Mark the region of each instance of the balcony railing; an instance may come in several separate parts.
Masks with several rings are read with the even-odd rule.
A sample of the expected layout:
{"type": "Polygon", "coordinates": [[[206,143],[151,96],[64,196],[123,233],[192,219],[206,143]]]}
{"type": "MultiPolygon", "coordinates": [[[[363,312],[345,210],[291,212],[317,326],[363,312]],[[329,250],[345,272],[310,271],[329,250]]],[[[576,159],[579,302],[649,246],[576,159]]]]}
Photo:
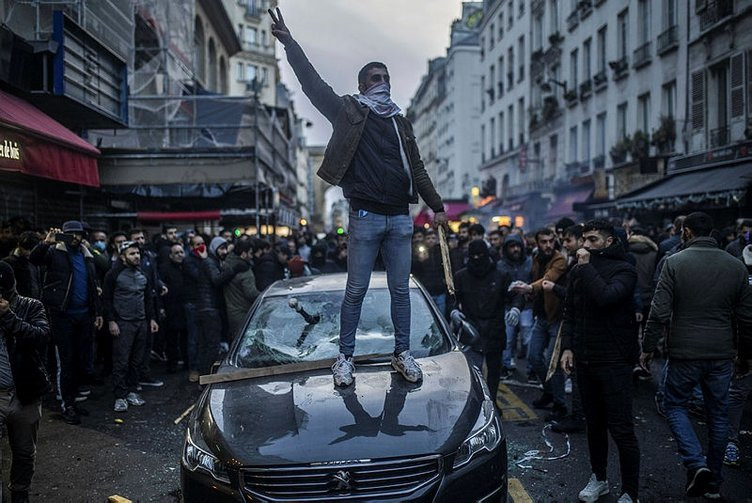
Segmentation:
{"type": "Polygon", "coordinates": [[[594,169],[602,169],[605,165],[605,155],[601,154],[602,155],[595,156],[592,160],[592,164],[594,169]]]}
{"type": "Polygon", "coordinates": [[[710,135],[710,140],[711,148],[716,148],[728,145],[729,143],[729,127],[727,126],[711,130],[710,135]]]}
{"type": "Polygon", "coordinates": [[[592,93],[592,80],[588,79],[581,83],[579,87],[580,99],[582,100],[588,98],[592,93]]]}
{"type": "Polygon", "coordinates": [[[577,103],[578,99],[578,95],[575,87],[574,89],[568,90],[564,93],[563,97],[567,104],[567,106],[571,107],[575,105],[577,103]]]}
{"type": "Polygon", "coordinates": [[[733,15],[733,0],[711,0],[713,1],[708,1],[706,9],[699,14],[700,18],[700,27],[703,32],[727,17],[733,15]]]}
{"type": "Polygon", "coordinates": [[[651,62],[651,42],[646,42],[634,51],[633,60],[633,67],[637,69],[643,67],[651,62]]]}
{"type": "Polygon", "coordinates": [[[579,14],[577,10],[575,10],[567,17],[566,21],[568,29],[568,31],[572,31],[576,28],[579,23],[579,14]]]}
{"type": "Polygon", "coordinates": [[[608,82],[608,78],[605,69],[603,69],[595,74],[593,77],[594,90],[597,92],[605,88],[608,82]]]}
{"type": "Polygon", "coordinates": [[[657,51],[660,56],[672,49],[678,47],[678,25],[673,25],[659,35],[657,41],[657,51]]]}
{"type": "Polygon", "coordinates": [[[592,0],[580,0],[578,3],[579,12],[580,20],[584,20],[586,18],[592,13],[593,9],[593,5],[592,0]]]}
{"type": "Polygon", "coordinates": [[[609,62],[609,66],[610,66],[614,73],[613,80],[618,80],[624,77],[628,72],[629,63],[628,61],[628,57],[624,55],[621,59],[609,62]]]}

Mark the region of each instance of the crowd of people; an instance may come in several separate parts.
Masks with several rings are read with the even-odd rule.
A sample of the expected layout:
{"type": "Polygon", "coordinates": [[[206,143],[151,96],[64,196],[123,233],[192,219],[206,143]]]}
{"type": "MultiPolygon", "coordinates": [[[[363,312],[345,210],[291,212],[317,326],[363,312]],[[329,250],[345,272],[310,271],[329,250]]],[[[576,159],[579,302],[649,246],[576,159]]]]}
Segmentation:
{"type": "MultiPolygon", "coordinates": [[[[676,219],[668,228],[644,227],[636,222],[591,221],[581,225],[567,218],[533,232],[502,226],[487,232],[481,224],[464,222],[448,240],[455,295],[449,297],[436,229],[414,229],[411,270],[449,321],[471,323],[480,335],[468,353],[478,367],[485,365],[489,389],[497,389],[501,379],[525,380],[543,388],[533,406],[548,411],[545,417],[555,431],[572,433],[586,431],[593,474],[579,498],[592,502],[609,489],[605,477],[609,432],[620,452],[623,501],[637,501],[640,453],[632,422],[632,380],[656,380],[656,404],[671,426],[688,470],[688,493],[716,495],[721,481],[720,466],[739,464],[738,435],[742,412],[752,388],[750,369],[750,284],[752,280],[752,220],[718,231],[709,216],[696,213],[676,219]],[[711,440],[705,457],[689,422],[688,413],[707,415],[711,440]],[[655,354],[664,356],[661,368],[649,364],[655,354]]],[[[271,240],[223,231],[214,237],[168,225],[153,236],[138,228],[107,233],[73,220],[42,233],[17,218],[0,226],[0,329],[5,335],[0,346],[0,413],[9,429],[14,459],[10,490],[25,493],[33,471],[33,442],[28,432],[38,428],[41,395],[55,389],[65,423],[79,424],[91,386],[110,380],[117,413],[146,403],[141,389],[164,385],[151,370],[157,364],[163,372],[185,371],[191,383],[207,372],[238,333],[253,302],[271,283],[284,278],[347,271],[347,234],[330,234],[320,239],[304,232],[271,240]],[[16,389],[18,403],[2,401],[16,389]]]]}

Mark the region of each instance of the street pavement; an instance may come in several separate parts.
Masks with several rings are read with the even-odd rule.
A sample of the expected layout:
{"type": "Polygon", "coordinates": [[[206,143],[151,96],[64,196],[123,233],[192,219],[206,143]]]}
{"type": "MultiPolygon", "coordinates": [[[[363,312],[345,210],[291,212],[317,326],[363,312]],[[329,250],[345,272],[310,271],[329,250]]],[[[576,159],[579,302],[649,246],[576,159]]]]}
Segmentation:
{"type": "MultiPolygon", "coordinates": [[[[148,403],[142,407],[132,407],[125,413],[112,412],[113,400],[110,385],[94,387],[89,399],[81,404],[91,412],[79,426],[69,426],[61,421],[53,395],[45,398],[38,442],[37,469],[31,492],[32,501],[81,502],[104,502],[109,496],[118,495],[135,501],[180,502],[179,471],[185,420],[175,426],[174,422],[199,396],[199,385],[188,383],[186,372],[168,375],[159,372],[159,364],[153,364],[157,376],[166,381],[163,388],[146,388],[141,394],[148,403]]],[[[590,475],[585,438],[584,433],[569,436],[570,453],[557,460],[535,460],[516,465],[530,450],[545,450],[544,457],[560,457],[567,452],[566,436],[546,431],[553,450],[549,453],[542,432],[544,411],[534,410],[530,404],[541,393],[538,389],[508,381],[500,386],[499,401],[504,411],[509,458],[510,503],[573,502],[590,475]]],[[[653,383],[640,382],[637,386],[634,413],[642,455],[640,498],[643,503],[683,501],[685,474],[665,420],[656,413],[653,401],[653,383]]],[[[725,468],[723,491],[726,502],[752,502],[752,435],[742,435],[742,468],[725,468]]],[[[600,502],[614,502],[619,495],[618,459],[614,447],[610,453],[609,470],[610,494],[601,498],[600,502]]],[[[9,466],[9,451],[5,441],[3,447],[3,475],[7,485],[9,466]]],[[[750,403],[742,430],[752,430],[750,403]]],[[[704,440],[704,427],[700,424],[698,431],[704,440]]]]}

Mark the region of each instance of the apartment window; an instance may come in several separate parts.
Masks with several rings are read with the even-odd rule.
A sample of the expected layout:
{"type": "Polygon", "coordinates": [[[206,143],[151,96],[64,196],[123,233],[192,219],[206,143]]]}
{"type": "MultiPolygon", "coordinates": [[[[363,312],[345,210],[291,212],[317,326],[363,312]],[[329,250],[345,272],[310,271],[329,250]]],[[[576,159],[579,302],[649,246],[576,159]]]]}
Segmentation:
{"type": "Polygon", "coordinates": [[[549,11],[550,15],[550,33],[553,34],[559,32],[559,0],[550,0],[550,7],[549,11]]]}
{"type": "Polygon", "coordinates": [[[673,81],[663,85],[662,89],[663,97],[662,110],[662,114],[668,117],[675,117],[676,109],[676,81],[673,81]]]}
{"type": "Polygon", "coordinates": [[[577,150],[578,146],[577,135],[577,126],[570,127],[569,136],[569,147],[568,162],[571,163],[577,162],[577,150]]]}
{"type": "Polygon", "coordinates": [[[603,27],[599,29],[597,34],[598,48],[598,56],[597,66],[598,72],[606,72],[607,54],[607,26],[603,26],[603,27]]]}
{"type": "Polygon", "coordinates": [[[484,124],[481,124],[481,146],[482,162],[485,162],[487,157],[486,154],[486,128],[484,124]]]}
{"type": "Polygon", "coordinates": [[[650,6],[648,0],[638,0],[638,35],[639,45],[647,43],[650,39],[650,6]]]}
{"type": "Polygon", "coordinates": [[[504,35],[504,14],[501,10],[498,16],[498,39],[501,41],[504,35]]]}
{"type": "Polygon", "coordinates": [[[555,170],[558,163],[558,135],[552,135],[549,140],[549,159],[551,161],[547,164],[555,170]]]}
{"type": "Polygon", "coordinates": [[[578,49],[573,49],[570,54],[570,79],[571,85],[570,89],[576,91],[578,84],[578,49]]]}
{"type": "Polygon", "coordinates": [[[258,69],[256,65],[250,65],[250,64],[246,66],[246,81],[249,82],[253,82],[257,77],[258,69]]]}
{"type": "Polygon", "coordinates": [[[481,75],[481,111],[485,111],[485,99],[487,94],[486,79],[485,75],[481,75]]]}
{"type": "Polygon", "coordinates": [[[637,125],[640,130],[645,133],[649,133],[650,117],[650,93],[646,93],[638,97],[638,110],[637,125]]]}
{"type": "Polygon", "coordinates": [[[677,9],[676,0],[663,0],[663,26],[665,30],[673,26],[677,25],[677,9]]]}
{"type": "Polygon", "coordinates": [[[495,24],[492,23],[490,27],[489,38],[489,50],[491,50],[495,44],[495,24]]]}
{"type": "Polygon", "coordinates": [[[493,84],[496,80],[495,66],[491,64],[489,72],[489,81],[488,79],[489,86],[487,90],[489,97],[489,102],[492,104],[494,101],[494,97],[495,91],[493,87],[493,84]]]}
{"type": "Polygon", "coordinates": [[[583,69],[583,80],[587,80],[591,78],[592,73],[591,62],[591,53],[592,39],[588,37],[585,41],[583,45],[583,59],[582,63],[583,69]]]}
{"type": "Polygon", "coordinates": [[[616,127],[617,137],[619,140],[624,139],[627,135],[627,102],[620,104],[617,108],[616,127]]]}
{"type": "Polygon", "coordinates": [[[525,59],[525,46],[524,35],[519,38],[518,43],[518,55],[520,63],[518,67],[518,81],[522,81],[524,79],[525,59]]]}
{"type": "Polygon", "coordinates": [[[521,17],[524,15],[525,7],[525,1],[523,0],[519,0],[518,2],[519,8],[519,12],[518,16],[521,17]]]}
{"type": "Polygon", "coordinates": [[[596,156],[605,156],[605,152],[606,126],[606,112],[603,112],[596,117],[596,148],[595,152],[596,156]]]}
{"type": "Polygon", "coordinates": [[[262,69],[262,75],[261,79],[264,86],[267,86],[269,82],[268,77],[268,68],[264,67],[262,69]]]}
{"type": "Polygon", "coordinates": [[[499,113],[498,120],[498,124],[499,132],[498,130],[499,146],[499,154],[503,154],[504,150],[504,113],[503,111],[499,113]]]}
{"type": "Polygon", "coordinates": [[[239,40],[243,40],[244,38],[244,26],[243,24],[239,24],[238,27],[238,38],[239,40]]]}
{"type": "MultiPolygon", "coordinates": [[[[510,0],[508,6],[508,12],[507,16],[508,20],[508,29],[512,29],[514,22],[514,4],[513,0],[510,0]]],[[[520,0],[518,1],[522,1],[524,0],[520,0]]]]}
{"type": "Polygon", "coordinates": [[[618,58],[621,59],[626,57],[628,53],[628,9],[624,9],[618,16],[617,23],[618,28],[617,33],[617,48],[618,58]]]}
{"type": "Polygon", "coordinates": [[[543,15],[537,15],[534,21],[533,30],[533,49],[537,51],[542,49],[543,45],[543,15]]]}
{"type": "Polygon", "coordinates": [[[507,127],[508,145],[508,149],[511,150],[514,148],[514,114],[513,105],[509,105],[507,111],[507,127]]]}
{"type": "Polygon", "coordinates": [[[500,56],[498,60],[498,90],[499,98],[501,98],[504,92],[504,57],[500,56]]]}
{"type": "Polygon", "coordinates": [[[588,121],[583,122],[582,129],[582,154],[581,159],[584,161],[589,161],[591,152],[590,136],[591,126],[591,120],[586,120],[588,121]]]}
{"type": "Polygon", "coordinates": [[[244,40],[246,44],[253,45],[257,45],[257,29],[249,26],[244,30],[244,36],[245,34],[244,40]]]}
{"type": "Polygon", "coordinates": [[[267,32],[264,30],[262,30],[261,33],[261,42],[264,47],[268,47],[268,43],[267,32]]]}
{"type": "Polygon", "coordinates": [[[495,118],[492,117],[490,120],[489,129],[489,137],[490,153],[490,157],[493,158],[496,156],[495,148],[496,142],[496,137],[495,118]]]}
{"type": "Polygon", "coordinates": [[[524,134],[525,126],[524,128],[525,120],[525,111],[524,98],[520,98],[518,101],[518,122],[520,131],[519,132],[519,143],[522,144],[525,142],[524,134]]]}
{"type": "Polygon", "coordinates": [[[238,62],[235,67],[236,71],[236,80],[239,81],[243,81],[244,79],[244,66],[242,62],[238,62]]]}
{"type": "Polygon", "coordinates": [[[509,47],[508,51],[507,60],[507,88],[508,90],[512,88],[514,84],[514,51],[513,47],[509,47]]]}

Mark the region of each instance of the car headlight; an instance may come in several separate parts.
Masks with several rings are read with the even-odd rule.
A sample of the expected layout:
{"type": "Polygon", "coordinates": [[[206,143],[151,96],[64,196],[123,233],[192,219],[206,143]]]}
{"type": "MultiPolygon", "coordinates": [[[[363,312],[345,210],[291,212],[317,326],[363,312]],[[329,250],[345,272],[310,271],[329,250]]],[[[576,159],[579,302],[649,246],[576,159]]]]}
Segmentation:
{"type": "Polygon", "coordinates": [[[191,471],[199,470],[209,474],[216,480],[228,484],[230,483],[225,465],[209,452],[207,448],[201,447],[192,439],[190,428],[187,429],[183,458],[185,466],[191,471]]]}
{"type": "Polygon", "coordinates": [[[453,465],[453,469],[457,469],[470,461],[475,454],[484,450],[490,452],[494,450],[500,443],[502,436],[501,428],[494,413],[494,403],[490,400],[484,400],[479,417],[470,435],[457,450],[453,465]]]}

